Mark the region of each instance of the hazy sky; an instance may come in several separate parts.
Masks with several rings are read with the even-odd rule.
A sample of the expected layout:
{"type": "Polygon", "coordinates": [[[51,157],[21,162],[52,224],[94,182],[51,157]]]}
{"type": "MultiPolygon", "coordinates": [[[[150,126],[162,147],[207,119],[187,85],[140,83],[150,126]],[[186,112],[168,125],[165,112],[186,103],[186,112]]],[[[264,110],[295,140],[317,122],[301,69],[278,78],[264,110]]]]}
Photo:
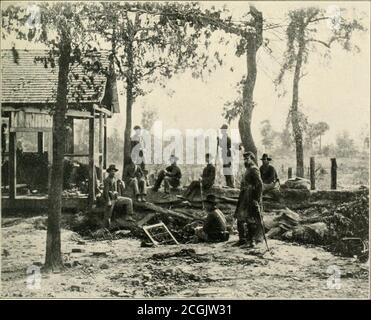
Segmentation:
{"type": "MultiPolygon", "coordinates": [[[[300,89],[300,97],[305,114],[309,116],[309,121],[326,121],[330,126],[330,130],[322,142],[333,142],[337,133],[347,129],[354,138],[369,128],[370,110],[370,36],[368,31],[363,34],[354,37],[354,43],[360,47],[361,52],[356,54],[346,52],[337,46],[332,49],[332,57],[327,63],[314,54],[305,69],[308,74],[301,80],[300,89]]],[[[167,89],[156,88],[149,94],[136,100],[134,110],[134,123],[140,123],[142,106],[156,108],[165,128],[178,128],[182,129],[219,127],[223,123],[222,112],[224,103],[229,100],[233,100],[238,96],[234,86],[246,72],[246,66],[245,57],[237,58],[234,53],[234,48],[232,45],[229,56],[224,60],[225,66],[221,67],[208,78],[207,82],[192,78],[190,72],[176,76],[167,82],[167,89]],[[171,97],[166,92],[175,91],[171,97]],[[229,71],[232,65],[235,72],[229,71]]],[[[258,51],[258,73],[254,99],[257,104],[253,117],[253,134],[258,143],[261,139],[259,130],[260,122],[268,118],[276,130],[280,130],[284,127],[291,99],[292,75],[287,76],[283,87],[287,90],[286,96],[279,98],[272,81],[277,75],[285,47],[285,42],[279,40],[276,35],[283,37],[279,33],[275,35],[267,31],[264,36],[272,39],[271,44],[273,59],[263,48],[258,51]]],[[[348,13],[358,16],[363,11],[365,27],[369,26],[369,18],[370,6],[368,2],[327,2],[323,3],[315,2],[255,2],[256,7],[263,12],[264,18],[268,21],[283,23],[287,11],[296,7],[313,5],[324,7],[335,5],[348,9],[348,13]]],[[[248,2],[235,2],[230,1],[227,5],[237,18],[240,13],[248,11],[248,2]]],[[[119,126],[123,124],[124,113],[112,121],[119,126]]],[[[121,100],[122,111],[125,105],[125,96],[121,100]]],[[[236,121],[230,127],[237,127],[236,121]]],[[[216,4],[211,2],[203,5],[216,4]]]]}
{"type": "MultiPolygon", "coordinates": [[[[300,99],[305,113],[311,122],[324,121],[330,125],[330,130],[323,139],[323,143],[333,142],[336,134],[344,130],[349,131],[352,137],[357,138],[364,130],[369,130],[370,108],[370,31],[354,36],[354,43],[360,47],[361,52],[356,54],[346,52],[337,46],[333,47],[330,58],[326,63],[315,54],[311,56],[309,62],[304,71],[308,73],[300,82],[300,99]]],[[[219,48],[227,53],[223,66],[218,68],[206,81],[191,78],[191,72],[177,75],[166,82],[166,89],[155,87],[151,93],[136,100],[133,110],[133,124],[140,123],[142,108],[146,106],[156,109],[165,129],[169,128],[190,129],[219,127],[223,123],[222,112],[225,102],[237,98],[235,85],[246,72],[245,55],[239,58],[235,56],[235,48],[233,44],[219,48]],[[229,71],[232,66],[235,72],[229,71]],[[172,97],[167,94],[173,92],[172,97]]],[[[270,38],[271,56],[261,47],[258,53],[258,73],[254,97],[256,105],[253,116],[253,134],[258,145],[261,138],[259,132],[260,122],[268,118],[276,131],[284,128],[291,99],[292,76],[290,74],[285,78],[284,87],[288,93],[283,97],[279,98],[273,84],[279,70],[285,48],[284,29],[264,33],[264,37],[270,38]]],[[[319,6],[326,9],[332,6],[337,6],[347,9],[347,15],[355,17],[363,16],[366,28],[370,25],[370,2],[295,2],[294,1],[254,2],[258,10],[262,11],[265,21],[286,24],[285,16],[289,9],[306,6],[319,6]]],[[[249,11],[248,2],[205,2],[204,7],[226,5],[233,14],[233,19],[238,20],[242,13],[249,11]]],[[[121,113],[114,116],[110,121],[110,132],[115,126],[123,132],[125,120],[125,94],[120,99],[121,113]]],[[[10,41],[3,42],[2,47],[10,47],[10,41]]],[[[326,22],[320,31],[326,34],[326,22]]],[[[21,48],[26,45],[17,41],[17,47],[21,48]]],[[[235,121],[230,127],[237,127],[235,121]]]]}

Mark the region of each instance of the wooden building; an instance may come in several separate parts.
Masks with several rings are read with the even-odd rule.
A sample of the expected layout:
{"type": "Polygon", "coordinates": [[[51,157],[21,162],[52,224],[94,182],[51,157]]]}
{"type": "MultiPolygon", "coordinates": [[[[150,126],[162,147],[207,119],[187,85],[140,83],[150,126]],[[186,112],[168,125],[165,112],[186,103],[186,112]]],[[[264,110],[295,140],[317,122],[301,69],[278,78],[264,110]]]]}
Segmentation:
{"type": "MultiPolygon", "coordinates": [[[[30,134],[37,136],[37,149],[30,152],[35,154],[44,155],[48,158],[49,168],[52,161],[52,110],[55,104],[57,87],[58,67],[57,60],[49,56],[46,50],[2,50],[1,63],[2,83],[1,100],[2,130],[2,167],[7,161],[7,171],[2,170],[2,209],[23,208],[34,208],[47,207],[47,195],[17,194],[20,187],[17,183],[17,150],[19,150],[17,135],[30,134]]],[[[103,172],[107,164],[107,119],[119,111],[117,84],[106,54],[94,52],[89,58],[85,58],[84,65],[75,65],[71,68],[69,86],[67,121],[69,129],[67,137],[65,157],[69,159],[84,159],[89,166],[88,194],[63,199],[63,207],[75,207],[80,208],[92,205],[95,199],[95,179],[103,180],[103,172]],[[74,146],[74,130],[76,121],[88,121],[88,147],[86,152],[76,152],[74,146]],[[100,177],[96,177],[96,167],[100,168],[100,177]]]]}

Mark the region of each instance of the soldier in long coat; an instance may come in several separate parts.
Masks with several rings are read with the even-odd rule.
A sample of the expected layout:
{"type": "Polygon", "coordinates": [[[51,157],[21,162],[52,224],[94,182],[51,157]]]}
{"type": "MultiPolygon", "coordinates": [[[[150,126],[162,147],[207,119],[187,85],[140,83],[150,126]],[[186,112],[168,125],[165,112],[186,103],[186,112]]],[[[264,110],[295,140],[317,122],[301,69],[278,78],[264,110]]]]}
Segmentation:
{"type": "Polygon", "coordinates": [[[262,207],[262,187],[263,185],[259,169],[256,164],[255,155],[251,152],[246,152],[244,155],[244,162],[246,169],[245,174],[241,183],[241,187],[238,201],[235,213],[235,217],[237,220],[237,225],[239,236],[239,241],[234,245],[243,245],[254,246],[254,241],[258,239],[261,234],[260,218],[260,214],[262,207]]]}

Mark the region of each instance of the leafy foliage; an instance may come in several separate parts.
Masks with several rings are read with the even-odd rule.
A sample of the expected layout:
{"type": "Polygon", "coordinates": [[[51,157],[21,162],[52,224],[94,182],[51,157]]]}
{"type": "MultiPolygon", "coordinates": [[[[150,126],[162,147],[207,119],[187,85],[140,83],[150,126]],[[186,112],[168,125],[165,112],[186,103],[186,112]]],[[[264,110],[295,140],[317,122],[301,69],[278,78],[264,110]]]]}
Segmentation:
{"type": "Polygon", "coordinates": [[[326,55],[329,55],[331,47],[336,43],[340,45],[344,49],[348,51],[359,49],[351,43],[351,39],[354,32],[359,31],[365,31],[365,28],[360,21],[355,19],[347,20],[344,16],[340,15],[334,17],[328,16],[326,11],[323,9],[312,7],[289,11],[288,17],[290,22],[286,30],[287,41],[283,64],[279,74],[275,82],[277,86],[281,84],[286,73],[292,71],[295,67],[298,56],[298,50],[299,42],[303,41],[304,46],[303,55],[303,63],[307,64],[310,53],[316,51],[319,45],[326,50],[326,55]],[[325,22],[332,23],[332,27],[327,29],[331,30],[324,40],[318,37],[326,34],[326,32],[319,32],[321,25],[325,22]]]}
{"type": "Polygon", "coordinates": [[[261,126],[262,124],[260,131],[262,138],[262,143],[266,150],[272,149],[275,137],[279,134],[278,133],[274,131],[269,120],[265,120],[261,122],[261,126]]]}

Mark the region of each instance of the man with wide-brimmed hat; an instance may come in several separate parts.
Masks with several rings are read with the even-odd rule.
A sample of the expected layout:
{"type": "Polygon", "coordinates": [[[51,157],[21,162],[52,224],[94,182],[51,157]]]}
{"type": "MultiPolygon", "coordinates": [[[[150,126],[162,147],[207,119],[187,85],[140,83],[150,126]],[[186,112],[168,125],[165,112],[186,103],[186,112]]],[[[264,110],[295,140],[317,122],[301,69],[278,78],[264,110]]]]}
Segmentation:
{"type": "Polygon", "coordinates": [[[262,164],[260,167],[260,172],[263,183],[263,193],[268,192],[274,190],[279,191],[279,179],[277,173],[275,169],[271,164],[272,158],[267,155],[269,154],[264,153],[261,158],[262,164]]]}
{"type": "Polygon", "coordinates": [[[165,193],[169,193],[170,191],[170,187],[174,188],[178,188],[180,185],[180,180],[182,176],[181,171],[177,164],[178,157],[174,155],[171,155],[169,160],[170,162],[170,166],[169,166],[164,170],[160,171],[156,181],[152,189],[153,191],[157,192],[161,185],[164,180],[164,189],[165,193]]]}
{"type": "Polygon", "coordinates": [[[231,146],[232,148],[231,138],[227,135],[228,126],[227,124],[223,124],[220,129],[221,133],[221,137],[217,137],[217,148],[221,148],[221,152],[223,167],[223,175],[225,176],[226,184],[229,187],[233,188],[234,186],[234,181],[232,163],[232,157],[231,146]]]}
{"type": "Polygon", "coordinates": [[[123,207],[127,208],[126,209],[126,214],[129,219],[132,219],[133,213],[133,207],[132,200],[127,197],[123,197],[122,194],[124,186],[123,182],[116,179],[115,175],[118,170],[114,164],[111,164],[107,169],[108,176],[104,179],[103,184],[103,197],[106,207],[105,214],[104,218],[106,226],[110,227],[111,223],[112,215],[115,209],[123,207]]]}
{"type": "Polygon", "coordinates": [[[241,182],[241,187],[238,201],[235,213],[235,217],[237,220],[237,225],[239,237],[239,241],[234,245],[241,245],[254,246],[256,240],[260,240],[261,236],[261,232],[259,227],[261,222],[260,220],[260,216],[262,201],[262,182],[259,169],[256,164],[256,160],[255,155],[251,152],[246,152],[243,154],[244,160],[244,164],[246,168],[245,174],[241,182]]]}
{"type": "Polygon", "coordinates": [[[205,209],[207,216],[204,223],[202,227],[197,227],[195,230],[195,235],[199,241],[218,242],[227,241],[229,238],[229,233],[227,230],[227,226],[226,219],[223,213],[216,207],[217,201],[215,195],[209,194],[203,201],[205,209]]]}

